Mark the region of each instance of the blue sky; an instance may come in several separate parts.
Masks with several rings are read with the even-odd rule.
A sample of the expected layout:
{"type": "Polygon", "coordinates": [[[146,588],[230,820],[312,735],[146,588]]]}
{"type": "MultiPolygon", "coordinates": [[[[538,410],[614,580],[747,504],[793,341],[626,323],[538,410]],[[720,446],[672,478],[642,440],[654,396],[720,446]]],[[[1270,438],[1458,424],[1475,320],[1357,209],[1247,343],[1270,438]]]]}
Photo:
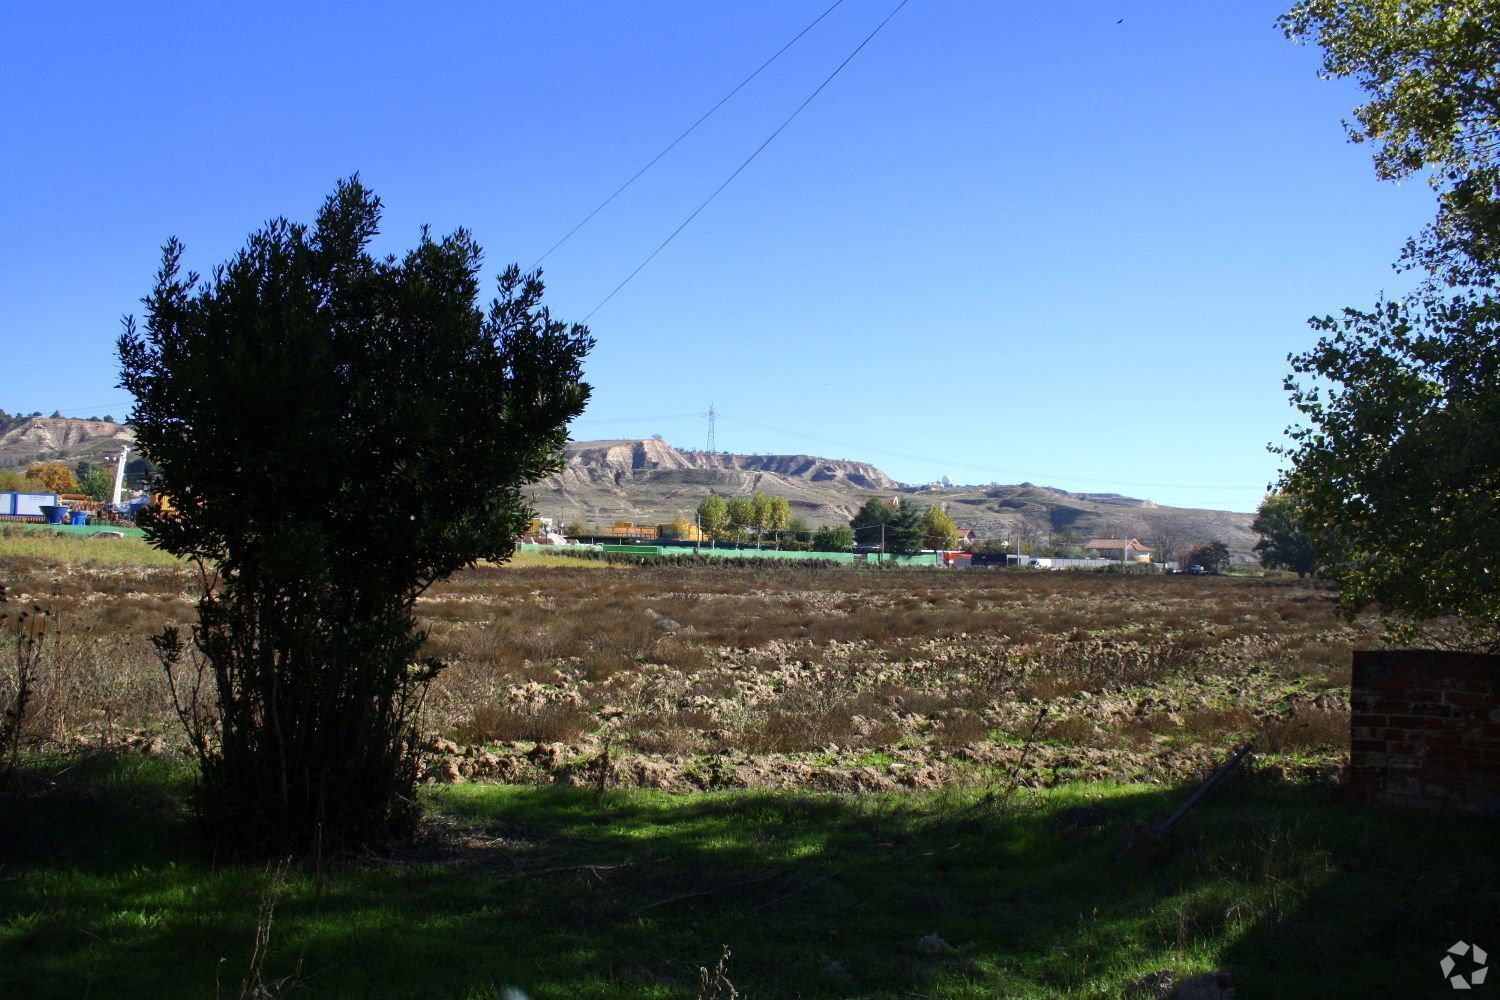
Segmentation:
{"type": "MultiPolygon", "coordinates": [[[[1022,482],[1131,494],[1170,504],[1253,510],[1279,461],[1265,450],[1292,417],[1281,386],[1288,354],[1312,343],[1305,319],[1408,287],[1390,264],[1434,207],[1426,187],[1376,182],[1367,149],[1346,143],[1340,123],[1359,98],[1351,84],[1317,80],[1318,53],[1280,36],[1277,3],[1085,2],[1028,5],[970,0],[912,0],[705,211],[589,321],[599,345],[586,366],[594,400],[572,429],[575,439],[660,435],[682,447],[703,447],[712,402],[720,449],[869,460],[903,481],[1022,482]]],[[[6,5],[0,12],[0,192],[0,408],[125,416],[112,350],[122,314],[137,311],[168,235],[186,241],[189,265],[205,272],[269,217],[309,219],[339,178],[358,171],[387,205],[379,251],[409,247],[421,226],[470,228],[487,250],[489,269],[532,262],[638,168],[834,2],[549,2],[528,4],[6,5]]],[[[751,154],[898,2],[847,0],[543,263],[551,308],[563,319],[582,319],[751,154]]]]}

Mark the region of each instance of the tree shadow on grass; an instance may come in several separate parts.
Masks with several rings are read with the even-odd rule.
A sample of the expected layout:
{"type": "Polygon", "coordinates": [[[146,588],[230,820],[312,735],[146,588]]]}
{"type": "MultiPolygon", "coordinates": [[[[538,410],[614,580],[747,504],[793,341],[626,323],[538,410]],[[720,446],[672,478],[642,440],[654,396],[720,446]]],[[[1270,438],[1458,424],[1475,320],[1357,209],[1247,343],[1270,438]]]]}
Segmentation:
{"type": "MultiPolygon", "coordinates": [[[[266,977],[287,976],[301,965],[307,995],[350,997],[498,997],[511,985],[536,998],[697,996],[699,967],[711,967],[729,947],[728,976],[745,996],[993,997],[1119,996],[1148,972],[1230,969],[1245,996],[1302,996],[1316,982],[1319,995],[1390,996],[1379,984],[1408,982],[1408,967],[1437,968],[1425,936],[1488,931],[1452,880],[1479,879],[1492,895],[1500,867],[1492,841],[1475,843],[1480,831],[1426,817],[1394,817],[1334,804],[1323,790],[1243,785],[1217,792],[1184,818],[1165,845],[1130,846],[1135,825],[1167,816],[1187,793],[1181,788],[1074,786],[977,807],[973,795],[930,793],[866,797],[746,792],[686,796],[549,787],[455,786],[430,795],[431,821],[417,842],[388,852],[293,868],[276,904],[266,977]]],[[[72,792],[0,813],[0,995],[197,997],[236,992],[250,955],[265,874],[258,866],[215,866],[194,855],[181,799],[183,776],[122,761],[71,774],[72,792]]]]}
{"type": "Polygon", "coordinates": [[[1500,939],[1500,828],[1491,820],[1431,815],[1390,809],[1338,806],[1287,823],[1278,841],[1264,848],[1277,869],[1313,868],[1297,881],[1302,889],[1270,919],[1257,920],[1224,950],[1225,962],[1241,971],[1242,995],[1262,997],[1348,996],[1393,998],[1446,997],[1454,993],[1438,967],[1448,948],[1459,940],[1488,948],[1500,939]]]}

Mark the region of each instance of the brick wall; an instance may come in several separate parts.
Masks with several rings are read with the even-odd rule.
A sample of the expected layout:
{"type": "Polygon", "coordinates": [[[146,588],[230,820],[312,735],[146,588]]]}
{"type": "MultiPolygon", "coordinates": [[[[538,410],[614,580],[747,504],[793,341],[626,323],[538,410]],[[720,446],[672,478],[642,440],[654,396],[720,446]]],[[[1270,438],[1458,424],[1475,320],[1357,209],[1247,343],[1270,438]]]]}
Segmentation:
{"type": "Polygon", "coordinates": [[[1429,651],[1367,651],[1354,653],[1351,700],[1351,791],[1358,800],[1426,809],[1500,816],[1500,656],[1429,651]]]}

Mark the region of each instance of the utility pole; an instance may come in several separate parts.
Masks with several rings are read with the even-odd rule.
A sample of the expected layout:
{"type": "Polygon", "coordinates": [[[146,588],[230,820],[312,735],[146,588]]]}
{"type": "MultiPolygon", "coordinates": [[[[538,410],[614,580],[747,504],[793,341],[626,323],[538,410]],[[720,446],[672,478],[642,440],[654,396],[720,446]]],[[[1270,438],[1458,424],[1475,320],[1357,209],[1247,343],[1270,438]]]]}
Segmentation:
{"type": "Polygon", "coordinates": [[[712,401],[707,416],[707,451],[711,454],[715,452],[716,448],[715,428],[716,418],[716,414],[712,401]]]}

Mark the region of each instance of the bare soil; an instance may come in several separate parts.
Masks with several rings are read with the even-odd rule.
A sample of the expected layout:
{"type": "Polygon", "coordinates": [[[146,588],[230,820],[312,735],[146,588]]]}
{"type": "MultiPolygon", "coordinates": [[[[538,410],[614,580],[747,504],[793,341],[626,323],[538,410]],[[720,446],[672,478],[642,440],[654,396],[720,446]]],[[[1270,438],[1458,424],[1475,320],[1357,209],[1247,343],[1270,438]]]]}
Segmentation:
{"type": "MultiPolygon", "coordinates": [[[[1174,781],[1202,774],[1243,740],[1255,740],[1262,776],[1335,778],[1347,763],[1349,651],[1378,641],[1375,621],[1339,621],[1332,591],[1290,580],[980,571],[821,569],[769,564],[764,570],[686,567],[654,569],[486,568],[464,572],[419,600],[429,654],[448,662],[427,699],[428,780],[608,784],[680,790],[733,787],[874,790],[903,787],[1044,785],[1096,779],[1174,781]]],[[[188,570],[91,567],[15,559],[6,569],[8,629],[22,610],[47,612],[43,686],[27,736],[64,745],[122,744],[157,753],[180,753],[177,727],[149,636],[165,625],[191,623],[195,580],[188,570]]]]}

